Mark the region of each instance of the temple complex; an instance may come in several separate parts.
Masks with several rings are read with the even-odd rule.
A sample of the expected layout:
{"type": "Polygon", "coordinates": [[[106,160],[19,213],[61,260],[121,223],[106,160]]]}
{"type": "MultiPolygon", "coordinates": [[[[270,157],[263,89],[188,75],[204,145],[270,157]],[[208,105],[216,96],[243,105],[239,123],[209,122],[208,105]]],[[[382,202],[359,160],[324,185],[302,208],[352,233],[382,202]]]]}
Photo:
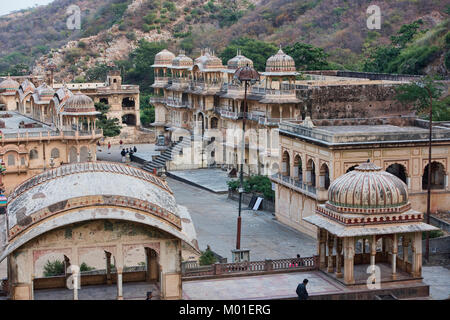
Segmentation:
{"type": "MultiPolygon", "coordinates": [[[[155,129],[160,141],[179,143],[180,139],[184,141],[179,154],[175,152],[164,162],[149,163],[147,170],[160,169],[164,167],[168,170],[191,169],[215,166],[221,166],[229,170],[237,167],[241,158],[240,140],[244,113],[244,85],[236,81],[233,76],[237,69],[245,65],[253,66],[253,62],[239,52],[224,66],[219,58],[209,49],[201,50],[200,56],[194,60],[188,57],[182,51],[178,56],[165,49],[156,55],[153,67],[155,71],[154,96],[150,100],[155,106],[155,129]]],[[[270,175],[278,172],[280,161],[278,127],[282,121],[302,121],[308,116],[314,119],[330,119],[369,118],[383,116],[408,116],[413,115],[412,107],[395,102],[395,88],[405,80],[374,80],[305,72],[302,76],[296,71],[294,59],[280,49],[276,54],[268,58],[264,72],[260,72],[260,82],[250,84],[247,97],[246,127],[244,167],[246,174],[270,175]]]]}
{"type": "MultiPolygon", "coordinates": [[[[315,237],[317,233],[316,228],[305,220],[306,216],[313,215],[317,206],[329,200],[329,190],[331,183],[363,162],[369,159],[376,165],[399,178],[407,187],[412,208],[422,213],[426,211],[426,200],[428,180],[428,133],[427,122],[413,117],[390,117],[373,119],[313,120],[309,118],[302,121],[288,121],[280,123],[280,172],[270,177],[275,184],[276,207],[275,213],[278,220],[315,237]]],[[[433,129],[433,141],[431,172],[432,199],[431,204],[432,213],[438,210],[447,210],[450,206],[449,198],[448,172],[450,137],[450,127],[436,125],[433,129]]]]}

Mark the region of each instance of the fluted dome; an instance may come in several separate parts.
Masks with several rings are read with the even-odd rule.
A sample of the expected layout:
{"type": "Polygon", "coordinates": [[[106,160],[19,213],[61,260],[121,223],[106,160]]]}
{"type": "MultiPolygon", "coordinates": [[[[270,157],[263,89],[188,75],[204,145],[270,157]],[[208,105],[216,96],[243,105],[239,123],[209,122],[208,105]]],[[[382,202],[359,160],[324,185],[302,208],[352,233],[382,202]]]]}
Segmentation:
{"type": "Polygon", "coordinates": [[[221,59],[214,55],[215,54],[208,49],[207,49],[203,51],[202,50],[201,56],[195,59],[194,64],[199,66],[201,70],[208,69],[220,69],[224,68],[221,59]]]}
{"type": "Polygon", "coordinates": [[[3,91],[15,91],[19,88],[20,84],[9,76],[8,77],[8,78],[1,82],[0,85],[0,90],[3,91]]]}
{"type": "Polygon", "coordinates": [[[282,49],[280,48],[278,52],[274,55],[269,58],[266,63],[266,72],[294,72],[296,71],[294,59],[290,56],[284,53],[282,49]]]}
{"type": "Polygon", "coordinates": [[[232,59],[228,60],[227,65],[228,69],[237,69],[241,67],[247,66],[247,65],[253,68],[253,61],[250,59],[240,54],[240,52],[238,52],[238,54],[234,57],[232,59]]]}
{"type": "Polygon", "coordinates": [[[372,163],[368,162],[360,165],[352,171],[345,174],[333,181],[328,190],[328,200],[325,206],[330,210],[347,213],[364,213],[366,214],[392,212],[401,212],[409,208],[407,187],[405,183],[395,176],[385,171],[382,171],[381,168],[372,163]]]}
{"type": "Polygon", "coordinates": [[[67,101],[64,107],[64,113],[84,113],[82,114],[90,113],[94,113],[96,112],[95,105],[92,99],[89,97],[85,95],[80,93],[75,93],[77,94],[72,95],[67,101]]]}
{"type": "Polygon", "coordinates": [[[193,64],[193,60],[189,57],[185,55],[183,51],[181,51],[178,56],[173,59],[172,62],[172,67],[183,67],[188,68],[192,66],[193,64]]]}
{"type": "Polygon", "coordinates": [[[168,67],[171,66],[172,62],[172,61],[175,57],[175,55],[173,53],[166,49],[164,49],[155,55],[154,64],[153,66],[159,66],[163,67],[164,66],[168,67]]]}

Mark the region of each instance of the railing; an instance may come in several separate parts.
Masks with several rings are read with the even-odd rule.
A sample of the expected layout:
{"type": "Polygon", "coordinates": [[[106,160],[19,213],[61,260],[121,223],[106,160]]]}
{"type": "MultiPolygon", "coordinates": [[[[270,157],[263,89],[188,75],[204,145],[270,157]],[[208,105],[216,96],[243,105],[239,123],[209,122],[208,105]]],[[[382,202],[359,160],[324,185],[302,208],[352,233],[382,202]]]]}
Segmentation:
{"type": "Polygon", "coordinates": [[[49,139],[56,140],[65,138],[70,137],[90,137],[99,136],[103,135],[103,131],[101,129],[97,129],[94,131],[79,131],[67,130],[56,132],[58,131],[38,132],[31,132],[9,133],[3,134],[0,141],[8,141],[12,140],[15,141],[34,140],[49,139]]]}
{"type": "Polygon", "coordinates": [[[291,187],[293,187],[301,192],[305,193],[309,193],[311,195],[316,196],[317,190],[317,188],[311,185],[289,176],[285,176],[280,173],[279,173],[272,175],[271,179],[277,180],[285,185],[287,185],[291,187]]]}
{"type": "Polygon", "coordinates": [[[280,89],[282,90],[277,89],[273,89],[261,87],[252,87],[251,86],[250,91],[252,94],[261,95],[296,95],[296,91],[295,88],[287,89],[280,89]]]}
{"type": "Polygon", "coordinates": [[[177,99],[168,98],[167,100],[166,98],[166,104],[169,106],[177,108],[192,108],[191,104],[190,103],[181,101],[177,99]]]}
{"type": "Polygon", "coordinates": [[[222,108],[214,108],[215,111],[220,114],[221,117],[237,120],[237,119],[241,119],[243,117],[243,113],[241,112],[236,112],[225,110],[222,108]]]}
{"type": "Polygon", "coordinates": [[[165,103],[166,99],[165,97],[161,96],[162,97],[152,96],[154,97],[150,97],[149,100],[150,103],[165,103]]]}
{"type": "Polygon", "coordinates": [[[203,266],[199,266],[197,262],[189,261],[182,263],[182,272],[183,278],[207,276],[216,276],[239,273],[269,273],[275,271],[305,271],[316,270],[318,267],[318,256],[314,256],[312,257],[286,259],[281,259],[273,260],[267,259],[263,261],[256,261],[232,263],[218,263],[211,265],[203,266]]]}

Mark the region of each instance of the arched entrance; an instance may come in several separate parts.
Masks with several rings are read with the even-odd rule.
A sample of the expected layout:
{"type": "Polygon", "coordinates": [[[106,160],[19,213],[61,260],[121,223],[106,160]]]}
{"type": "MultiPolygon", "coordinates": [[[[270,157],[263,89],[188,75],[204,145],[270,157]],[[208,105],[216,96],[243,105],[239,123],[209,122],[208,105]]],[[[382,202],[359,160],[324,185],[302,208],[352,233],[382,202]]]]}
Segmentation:
{"type": "Polygon", "coordinates": [[[320,169],[320,176],[319,178],[320,188],[326,189],[327,191],[330,185],[329,169],[327,165],[327,164],[323,163],[320,169]]]}
{"type": "Polygon", "coordinates": [[[396,163],[394,164],[392,164],[386,168],[386,172],[388,172],[394,175],[404,182],[406,185],[407,183],[407,175],[405,167],[403,165],[396,163]]]}
{"type": "Polygon", "coordinates": [[[136,116],[133,114],[127,114],[122,117],[122,123],[127,125],[128,126],[136,126],[136,116]]]}
{"type": "MultiPolygon", "coordinates": [[[[441,163],[437,162],[432,162],[431,165],[431,189],[444,189],[445,187],[445,178],[446,174],[444,166],[441,163]]],[[[429,165],[428,163],[425,167],[424,172],[422,178],[422,189],[425,190],[428,188],[428,175],[429,165]]]]}
{"type": "Polygon", "coordinates": [[[302,160],[300,155],[298,154],[297,154],[294,159],[294,178],[298,179],[301,183],[303,180],[303,173],[302,160]]]}
{"type": "Polygon", "coordinates": [[[282,175],[285,176],[290,176],[290,156],[288,152],[286,151],[283,152],[282,161],[282,175]]]}
{"type": "Polygon", "coordinates": [[[316,185],[316,167],[314,161],[311,159],[309,159],[307,163],[307,183],[313,187],[317,186],[316,185]]]}

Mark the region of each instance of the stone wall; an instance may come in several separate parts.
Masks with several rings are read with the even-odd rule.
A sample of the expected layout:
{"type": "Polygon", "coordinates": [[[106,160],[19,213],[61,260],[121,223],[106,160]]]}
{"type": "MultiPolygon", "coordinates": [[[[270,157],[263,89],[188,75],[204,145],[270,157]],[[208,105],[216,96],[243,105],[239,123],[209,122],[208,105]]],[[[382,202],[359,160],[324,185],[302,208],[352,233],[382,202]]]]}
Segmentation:
{"type": "Polygon", "coordinates": [[[297,90],[297,96],[307,108],[307,114],[310,114],[312,119],[362,118],[368,118],[393,115],[410,115],[413,110],[413,106],[406,106],[401,104],[395,100],[395,89],[396,85],[390,84],[372,84],[332,85],[297,90]]]}

